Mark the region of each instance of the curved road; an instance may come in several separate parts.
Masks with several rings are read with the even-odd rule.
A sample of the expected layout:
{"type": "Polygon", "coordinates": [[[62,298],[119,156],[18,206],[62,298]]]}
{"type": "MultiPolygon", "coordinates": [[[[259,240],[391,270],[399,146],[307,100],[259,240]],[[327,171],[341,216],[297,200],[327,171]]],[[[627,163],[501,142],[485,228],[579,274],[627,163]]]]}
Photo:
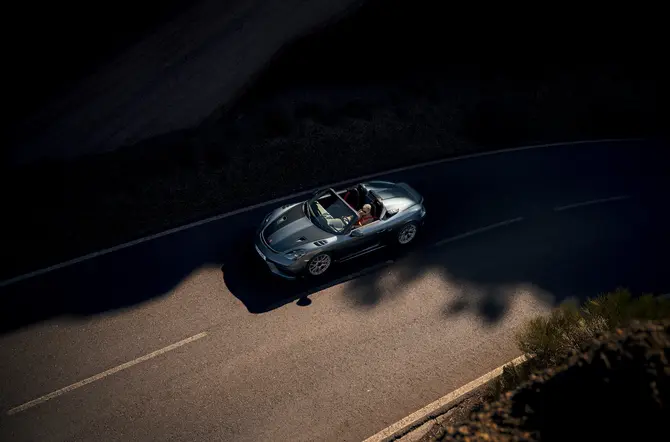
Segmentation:
{"type": "Polygon", "coordinates": [[[3,288],[3,317],[0,341],[0,439],[18,441],[214,440],[239,441],[276,440],[361,440],[518,355],[512,334],[524,320],[569,297],[581,298],[623,285],[637,291],[668,292],[667,251],[670,246],[668,196],[669,186],[667,144],[627,142],[546,147],[442,163],[392,174],[381,178],[407,181],[425,195],[429,218],[418,245],[401,256],[382,252],[337,269],[327,281],[290,283],[272,278],[249,249],[252,231],[271,206],[263,207],[148,242],[3,288]]]}

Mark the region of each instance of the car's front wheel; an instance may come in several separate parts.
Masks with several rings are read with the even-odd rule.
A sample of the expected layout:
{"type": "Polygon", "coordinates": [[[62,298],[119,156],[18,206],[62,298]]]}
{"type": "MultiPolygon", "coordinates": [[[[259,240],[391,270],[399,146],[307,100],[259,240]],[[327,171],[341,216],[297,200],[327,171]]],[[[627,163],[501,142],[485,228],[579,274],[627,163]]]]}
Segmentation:
{"type": "Polygon", "coordinates": [[[309,275],[314,276],[318,276],[324,274],[328,270],[332,263],[332,260],[330,255],[326,253],[322,253],[315,256],[308,262],[307,269],[309,275]]]}
{"type": "Polygon", "coordinates": [[[411,243],[415,239],[418,228],[417,223],[411,222],[406,224],[399,230],[396,238],[398,243],[401,245],[405,245],[411,243]]]}

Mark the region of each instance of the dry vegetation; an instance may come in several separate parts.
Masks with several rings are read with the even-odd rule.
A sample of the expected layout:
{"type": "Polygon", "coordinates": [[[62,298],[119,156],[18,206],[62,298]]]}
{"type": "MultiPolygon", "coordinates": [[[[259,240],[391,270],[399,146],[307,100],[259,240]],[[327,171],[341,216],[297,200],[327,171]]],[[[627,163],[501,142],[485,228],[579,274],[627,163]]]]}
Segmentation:
{"type": "Polygon", "coordinates": [[[670,395],[670,380],[668,366],[668,353],[670,349],[670,322],[666,321],[636,323],[609,333],[598,334],[582,352],[573,352],[566,363],[554,369],[547,369],[533,377],[529,382],[495,402],[488,404],[468,421],[459,426],[450,426],[426,439],[432,441],[478,440],[487,441],[644,440],[654,440],[665,431],[670,395]]]}
{"type": "Polygon", "coordinates": [[[588,300],[581,307],[573,302],[566,302],[547,316],[539,317],[529,320],[517,335],[517,345],[521,351],[535,356],[519,366],[506,366],[502,375],[492,387],[491,398],[495,399],[503,393],[513,389],[529,378],[533,371],[542,370],[560,365],[571,352],[578,352],[587,344],[598,335],[624,327],[636,320],[655,320],[670,319],[670,299],[657,297],[650,294],[634,297],[628,289],[621,288],[588,300]]]}
{"type": "Polygon", "coordinates": [[[549,315],[529,320],[517,336],[519,349],[535,356],[522,365],[505,367],[503,374],[489,388],[488,394],[480,395],[479,402],[471,403],[459,412],[460,420],[452,420],[436,426],[424,437],[424,441],[459,440],[470,436],[473,440],[567,440],[570,431],[584,431],[570,436],[570,440],[585,440],[600,432],[603,440],[618,440],[622,434],[632,435],[638,425],[641,433],[652,434],[660,423],[653,420],[670,414],[664,401],[670,399],[668,372],[670,300],[649,295],[634,297],[624,288],[586,301],[581,307],[571,303],[563,304],[549,315]],[[631,418],[620,416],[626,425],[613,433],[602,425],[595,416],[609,417],[629,411],[631,418]],[[648,321],[665,321],[662,326],[640,326],[648,321]],[[604,437],[609,432],[615,438],[604,437]],[[571,424],[557,428],[566,422],[571,424]]]}

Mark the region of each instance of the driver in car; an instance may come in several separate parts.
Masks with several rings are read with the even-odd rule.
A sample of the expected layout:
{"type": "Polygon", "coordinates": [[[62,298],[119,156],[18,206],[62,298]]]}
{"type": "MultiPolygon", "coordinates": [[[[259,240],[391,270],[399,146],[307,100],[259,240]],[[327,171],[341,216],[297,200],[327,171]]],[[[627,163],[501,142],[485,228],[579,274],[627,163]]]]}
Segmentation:
{"type": "Polygon", "coordinates": [[[372,209],[371,205],[366,203],[363,206],[358,212],[359,219],[357,223],[358,226],[363,226],[367,224],[368,224],[374,220],[374,218],[371,214],[372,209]]]}

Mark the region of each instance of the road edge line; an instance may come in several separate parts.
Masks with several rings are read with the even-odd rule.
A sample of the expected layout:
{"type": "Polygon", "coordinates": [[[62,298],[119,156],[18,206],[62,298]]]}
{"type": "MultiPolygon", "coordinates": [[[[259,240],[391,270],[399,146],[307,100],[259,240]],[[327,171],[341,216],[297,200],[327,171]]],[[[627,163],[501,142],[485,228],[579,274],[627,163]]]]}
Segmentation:
{"type": "MultiPolygon", "coordinates": [[[[386,428],[380,432],[364,440],[363,442],[389,442],[398,440],[409,435],[418,430],[427,424],[443,415],[459,404],[462,398],[476,389],[500,376],[504,367],[510,364],[518,365],[528,360],[534,356],[524,354],[504,364],[488,373],[430,404],[405,418],[386,428]],[[440,407],[439,402],[445,403],[440,407]],[[398,427],[395,431],[391,430],[398,427]],[[448,398],[453,395],[453,398],[448,398]]],[[[658,298],[666,299],[670,299],[670,293],[658,295],[658,298]]]]}
{"type": "Polygon", "coordinates": [[[634,142],[648,140],[645,138],[616,138],[612,139],[581,140],[523,146],[475,153],[439,159],[365,175],[334,183],[326,184],[318,187],[276,198],[190,223],[94,252],[40,269],[16,276],[0,282],[1,288],[47,273],[127,248],[156,239],[246,212],[269,205],[301,196],[307,195],[319,189],[326,187],[336,187],[355,182],[395,173],[451,162],[534,149],[562,146],[570,146],[586,144],[634,142]]]}
{"type": "Polygon", "coordinates": [[[503,368],[509,364],[518,365],[529,359],[529,355],[521,355],[457,389],[420,409],[363,441],[364,442],[389,442],[404,436],[433,419],[446,412],[458,403],[461,398],[476,389],[500,376],[503,372],[503,368]]]}

